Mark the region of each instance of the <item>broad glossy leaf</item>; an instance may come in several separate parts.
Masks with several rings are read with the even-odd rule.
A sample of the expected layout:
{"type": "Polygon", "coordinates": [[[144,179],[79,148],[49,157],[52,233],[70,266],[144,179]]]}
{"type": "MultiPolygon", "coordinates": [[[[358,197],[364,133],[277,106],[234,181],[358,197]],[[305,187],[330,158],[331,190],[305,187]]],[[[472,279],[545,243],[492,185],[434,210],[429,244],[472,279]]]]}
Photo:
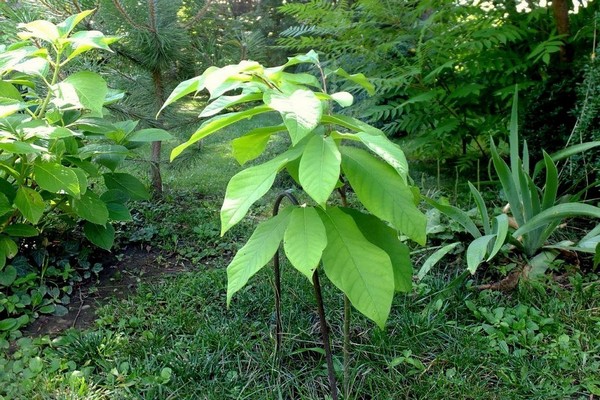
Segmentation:
{"type": "Polygon", "coordinates": [[[333,284],[346,294],[354,307],[361,313],[375,322],[382,330],[390,311],[394,290],[394,279],[392,265],[389,257],[385,251],[369,242],[360,231],[353,219],[338,208],[330,208],[325,211],[318,210],[327,232],[327,245],[323,252],[323,266],[326,274],[333,284]]]}
{"type": "Polygon", "coordinates": [[[402,292],[410,292],[412,289],[412,280],[413,270],[412,263],[410,259],[410,251],[408,247],[398,239],[398,233],[387,225],[377,217],[347,208],[340,209],[351,216],[361,232],[370,242],[385,251],[388,255],[392,264],[394,279],[394,283],[395,291],[402,292]]]}
{"type": "Polygon", "coordinates": [[[318,65],[319,63],[319,59],[318,55],[314,50],[310,50],[308,53],[299,55],[292,57],[288,57],[288,61],[284,64],[283,68],[303,63],[308,63],[318,65]]]}
{"type": "Polygon", "coordinates": [[[193,92],[197,93],[205,88],[205,83],[206,79],[210,74],[218,69],[218,67],[211,66],[201,75],[187,80],[180,83],[173,91],[169,96],[159,111],[159,114],[167,106],[171,104],[181,98],[193,92]]]}
{"type": "Polygon", "coordinates": [[[11,236],[16,237],[34,237],[40,235],[38,229],[30,225],[26,224],[16,223],[17,224],[12,224],[8,226],[4,229],[4,233],[11,236]]]}
{"type": "Polygon", "coordinates": [[[417,208],[413,202],[413,193],[393,168],[361,149],[346,147],[342,147],[342,167],[347,178],[359,199],[372,214],[392,224],[392,226],[418,243],[424,245],[426,240],[426,218],[417,208]]]}
{"type": "Polygon", "coordinates": [[[366,90],[369,95],[375,95],[375,88],[371,82],[366,78],[364,74],[360,73],[354,74],[349,74],[341,68],[332,71],[332,73],[347,79],[352,82],[357,84],[366,90]]]}
{"type": "Polygon", "coordinates": [[[13,330],[17,325],[18,327],[18,321],[14,318],[3,318],[5,319],[0,319],[0,331],[9,331],[13,330]]]}
{"type": "Polygon", "coordinates": [[[61,37],[67,37],[76,26],[84,19],[88,16],[95,12],[95,10],[86,10],[76,14],[72,15],[67,18],[62,22],[57,25],[57,29],[61,37]]]}
{"type": "Polygon", "coordinates": [[[223,110],[232,106],[245,103],[254,101],[258,101],[262,99],[262,93],[256,93],[250,92],[248,93],[243,93],[239,95],[231,96],[222,96],[216,99],[205,107],[199,116],[201,118],[210,117],[217,114],[223,110]]]}
{"type": "Polygon", "coordinates": [[[495,234],[482,236],[472,241],[469,245],[467,249],[467,266],[470,273],[473,274],[484,259],[487,253],[488,245],[496,236],[495,234]]]}
{"type": "Polygon", "coordinates": [[[265,104],[280,113],[289,132],[291,140],[294,145],[306,136],[310,132],[317,127],[321,119],[323,112],[323,105],[313,91],[305,89],[297,89],[293,93],[265,92],[264,99],[265,104]]]}
{"type": "Polygon", "coordinates": [[[23,40],[28,39],[34,37],[46,41],[53,42],[57,40],[60,36],[59,30],[56,25],[48,21],[42,20],[37,20],[32,22],[24,24],[24,23],[19,24],[18,27],[23,30],[18,33],[19,38],[23,40]]]}
{"type": "Polygon", "coordinates": [[[7,265],[4,269],[0,269],[0,286],[9,287],[15,280],[17,276],[17,271],[15,267],[11,265],[7,265]]]}
{"type": "Polygon", "coordinates": [[[36,182],[41,188],[52,193],[58,193],[65,192],[72,196],[77,197],[81,195],[79,180],[77,175],[72,169],[56,163],[39,161],[35,163],[33,168],[36,182]]]}
{"type": "Polygon", "coordinates": [[[308,141],[300,160],[299,169],[299,179],[303,188],[310,197],[318,204],[324,206],[331,193],[334,189],[339,179],[340,171],[341,155],[333,138],[314,134],[308,141]]]}
{"type": "Polygon", "coordinates": [[[294,207],[286,230],[284,236],[284,250],[287,257],[294,267],[312,281],[312,277],[321,259],[323,251],[327,244],[327,238],[325,228],[316,210],[311,207],[294,207]]]}
{"type": "Polygon", "coordinates": [[[121,190],[110,189],[103,193],[100,197],[104,202],[109,203],[114,203],[125,204],[130,198],[128,194],[121,190]]]}
{"type": "Polygon", "coordinates": [[[287,228],[292,207],[286,207],[276,216],[259,224],[247,242],[237,253],[227,268],[228,283],[227,290],[227,304],[229,304],[233,295],[242,288],[243,288],[250,278],[255,274],[271,260],[279,247],[281,241],[287,228]]]}
{"type": "Polygon", "coordinates": [[[39,193],[32,189],[23,186],[18,188],[14,203],[17,208],[26,219],[34,224],[38,223],[45,209],[45,204],[39,193]]]}
{"type": "Polygon", "coordinates": [[[221,223],[221,235],[223,235],[246,215],[251,205],[264,195],[271,187],[278,172],[289,162],[299,157],[303,151],[303,146],[298,145],[267,162],[244,170],[232,177],[227,186],[225,197],[220,213],[221,223]]]}
{"type": "Polygon", "coordinates": [[[106,250],[110,250],[114,242],[115,234],[114,229],[111,224],[101,225],[94,224],[90,222],[86,222],[84,226],[84,233],[87,239],[95,245],[106,250]]]}
{"type": "Polygon", "coordinates": [[[233,140],[232,143],[233,155],[240,165],[242,165],[249,161],[253,160],[260,156],[265,150],[271,136],[275,133],[286,130],[286,127],[282,125],[275,126],[263,127],[254,129],[242,136],[233,140]]]}
{"type": "Polygon", "coordinates": [[[73,51],[68,55],[67,60],[71,60],[81,54],[93,49],[100,49],[112,52],[108,45],[118,40],[116,37],[105,36],[101,31],[78,31],[65,41],[72,45],[73,51]]]}
{"type": "Polygon", "coordinates": [[[150,199],[150,195],[145,185],[132,175],[125,173],[104,173],[103,177],[107,188],[121,191],[127,194],[131,200],[146,200],[150,199]]]}
{"type": "Polygon", "coordinates": [[[82,108],[90,111],[89,116],[98,117],[102,117],[102,109],[108,89],[106,83],[102,77],[94,72],[86,71],[80,71],[71,75],[57,85],[57,91],[58,95],[57,104],[60,108],[67,105],[71,105],[77,108],[82,108]]]}
{"type": "Polygon", "coordinates": [[[105,204],[108,211],[109,219],[115,221],[131,221],[132,217],[128,207],[123,204],[115,202],[110,202],[105,204]]]}
{"type": "Polygon", "coordinates": [[[254,116],[271,111],[270,107],[264,106],[258,106],[244,111],[226,114],[222,116],[218,116],[206,122],[184,143],[178,146],[172,150],[170,158],[171,162],[175,158],[188,147],[205,137],[243,119],[248,119],[254,116]]]}
{"type": "Polygon", "coordinates": [[[4,74],[6,71],[10,71],[14,66],[18,64],[23,60],[33,55],[40,50],[36,47],[32,46],[26,46],[20,48],[0,53],[0,74],[4,74]]]}
{"type": "Polygon", "coordinates": [[[0,81],[0,98],[16,100],[20,102],[22,99],[21,95],[19,91],[15,86],[8,82],[2,81],[0,81]]]}
{"type": "Polygon", "coordinates": [[[372,151],[380,157],[387,163],[394,168],[403,179],[405,183],[407,182],[408,172],[408,164],[404,153],[400,148],[400,147],[388,139],[383,133],[378,134],[363,132],[358,132],[355,136],[372,151]]]}
{"type": "Polygon", "coordinates": [[[40,154],[42,149],[37,146],[32,145],[28,143],[19,141],[10,142],[0,143],[0,150],[2,150],[16,154],[40,154]]]}
{"type": "Polygon", "coordinates": [[[1,216],[14,211],[12,206],[12,202],[9,200],[8,196],[4,194],[0,187],[0,216],[1,216]]]}
{"type": "Polygon", "coordinates": [[[88,191],[78,199],[72,199],[71,205],[76,214],[80,217],[95,224],[104,225],[108,222],[109,213],[105,203],[100,198],[97,194],[90,190],[88,191]]]}
{"type": "MultiPolygon", "coordinates": [[[[84,160],[91,157],[93,161],[108,168],[113,171],[124,161],[129,154],[129,150],[125,146],[104,144],[90,144],[78,149],[78,155],[84,160]]],[[[80,168],[85,169],[81,165],[80,168]]]]}
{"type": "Polygon", "coordinates": [[[354,97],[348,92],[339,92],[331,94],[331,99],[338,103],[340,106],[344,107],[348,107],[352,105],[354,101],[354,97]]]}
{"type": "Polygon", "coordinates": [[[11,258],[15,257],[18,252],[18,247],[14,240],[5,235],[1,235],[0,238],[0,247],[2,254],[4,254],[6,258],[11,258]]]}
{"type": "Polygon", "coordinates": [[[23,61],[13,66],[12,70],[21,72],[27,75],[31,75],[43,78],[47,76],[49,71],[49,65],[48,61],[42,58],[34,57],[23,61]]]}
{"type": "Polygon", "coordinates": [[[77,176],[79,186],[79,190],[80,194],[83,194],[87,192],[88,186],[88,176],[84,170],[76,167],[73,167],[69,169],[76,174],[75,175],[77,176]]]}
{"type": "Polygon", "coordinates": [[[238,65],[229,65],[215,70],[210,73],[208,78],[205,83],[205,87],[209,91],[211,99],[217,98],[228,91],[236,89],[240,87],[246,82],[252,80],[253,75],[256,74],[260,75],[264,68],[258,63],[254,61],[242,60],[238,65]]]}
{"type": "Polygon", "coordinates": [[[146,129],[142,129],[134,132],[128,135],[127,138],[128,141],[137,142],[146,142],[165,141],[173,139],[173,136],[168,132],[166,130],[154,128],[150,128],[146,129]]]}

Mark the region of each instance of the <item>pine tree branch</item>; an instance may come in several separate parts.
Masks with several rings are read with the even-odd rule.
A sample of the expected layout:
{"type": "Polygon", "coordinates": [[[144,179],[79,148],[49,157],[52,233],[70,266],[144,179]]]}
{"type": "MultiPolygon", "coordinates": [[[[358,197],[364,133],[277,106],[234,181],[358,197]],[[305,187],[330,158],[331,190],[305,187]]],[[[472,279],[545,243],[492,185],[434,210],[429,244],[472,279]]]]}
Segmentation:
{"type": "Polygon", "coordinates": [[[120,0],[112,0],[113,3],[115,7],[123,17],[127,23],[128,22],[133,28],[140,30],[144,30],[146,28],[142,26],[137,24],[136,24],[127,12],[122,4],[120,0]]]}
{"type": "Polygon", "coordinates": [[[156,0],[147,0],[148,7],[149,13],[149,26],[150,30],[154,33],[157,33],[157,23],[156,4],[156,0]]]}
{"type": "Polygon", "coordinates": [[[210,6],[213,0],[205,0],[205,4],[204,5],[192,19],[185,24],[184,23],[184,28],[187,29],[189,28],[199,20],[207,13],[210,6]]]}

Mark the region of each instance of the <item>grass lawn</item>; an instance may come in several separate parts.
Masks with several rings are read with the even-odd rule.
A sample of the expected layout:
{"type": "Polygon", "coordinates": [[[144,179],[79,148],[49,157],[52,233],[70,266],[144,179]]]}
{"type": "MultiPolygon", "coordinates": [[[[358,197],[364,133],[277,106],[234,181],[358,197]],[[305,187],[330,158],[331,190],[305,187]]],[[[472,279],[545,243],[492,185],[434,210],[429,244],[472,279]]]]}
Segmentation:
{"type": "MultiPolygon", "coordinates": [[[[251,232],[256,221],[270,213],[272,196],[254,206],[249,218],[222,238],[218,238],[220,202],[228,179],[240,168],[233,160],[225,140],[237,134],[231,130],[191,151],[183,162],[163,168],[167,194],[159,203],[139,203],[133,228],[124,228],[122,238],[147,241],[187,265],[189,271],[140,286],[136,293],[123,300],[113,299],[99,310],[96,325],[84,331],[70,330],[59,337],[20,338],[12,355],[0,356],[0,399],[320,399],[328,397],[327,377],[310,281],[284,263],[284,341],[281,358],[275,358],[272,270],[266,267],[226,306],[226,265],[251,232]]],[[[448,286],[464,269],[463,260],[456,259],[416,283],[411,293],[397,295],[385,331],[354,312],[351,325],[352,350],[347,399],[590,399],[600,397],[600,285],[597,274],[572,272],[561,279],[521,284],[510,294],[475,289],[479,275],[454,288],[448,286]]],[[[325,306],[332,335],[338,379],[342,379],[342,322],[343,298],[323,276],[325,306]]],[[[283,178],[275,183],[279,189],[286,189],[291,182],[283,178]]],[[[261,120],[250,120],[249,125],[261,124],[261,120]]]]}

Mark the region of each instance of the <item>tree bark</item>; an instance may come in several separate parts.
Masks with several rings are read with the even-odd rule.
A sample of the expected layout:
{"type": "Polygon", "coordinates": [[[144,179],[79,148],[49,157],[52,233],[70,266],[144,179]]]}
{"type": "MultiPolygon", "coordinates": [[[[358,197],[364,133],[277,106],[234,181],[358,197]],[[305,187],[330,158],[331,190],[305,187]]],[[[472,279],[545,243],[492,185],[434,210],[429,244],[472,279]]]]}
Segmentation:
{"type": "MultiPolygon", "coordinates": [[[[161,157],[161,141],[152,142],[151,165],[151,183],[153,190],[154,196],[161,196],[163,191],[162,183],[162,179],[160,167],[161,157]]],[[[156,112],[159,111],[164,101],[164,85],[162,75],[160,69],[154,69],[152,72],[152,76],[155,92],[156,112]]]]}
{"type": "MultiPolygon", "coordinates": [[[[552,0],[552,7],[558,34],[561,35],[570,35],[569,13],[569,7],[568,0],[552,0]]],[[[564,38],[560,51],[560,62],[570,62],[572,58],[571,52],[564,38]]]]}

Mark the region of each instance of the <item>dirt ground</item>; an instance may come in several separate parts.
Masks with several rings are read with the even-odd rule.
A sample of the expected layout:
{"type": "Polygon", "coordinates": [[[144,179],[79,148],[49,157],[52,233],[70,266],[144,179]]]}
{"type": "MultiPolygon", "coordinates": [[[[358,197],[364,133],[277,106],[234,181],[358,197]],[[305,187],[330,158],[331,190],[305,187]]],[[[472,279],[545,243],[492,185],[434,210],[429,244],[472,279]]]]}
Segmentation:
{"type": "Polygon", "coordinates": [[[172,260],[158,259],[158,253],[138,247],[131,247],[124,251],[115,264],[104,268],[97,279],[75,288],[71,296],[71,302],[68,306],[68,313],[60,317],[52,315],[42,315],[23,330],[24,336],[40,336],[47,335],[54,336],[69,328],[84,329],[93,326],[96,319],[96,309],[110,298],[124,298],[133,293],[141,282],[149,282],[182,272],[186,270],[185,266],[172,260]]]}

